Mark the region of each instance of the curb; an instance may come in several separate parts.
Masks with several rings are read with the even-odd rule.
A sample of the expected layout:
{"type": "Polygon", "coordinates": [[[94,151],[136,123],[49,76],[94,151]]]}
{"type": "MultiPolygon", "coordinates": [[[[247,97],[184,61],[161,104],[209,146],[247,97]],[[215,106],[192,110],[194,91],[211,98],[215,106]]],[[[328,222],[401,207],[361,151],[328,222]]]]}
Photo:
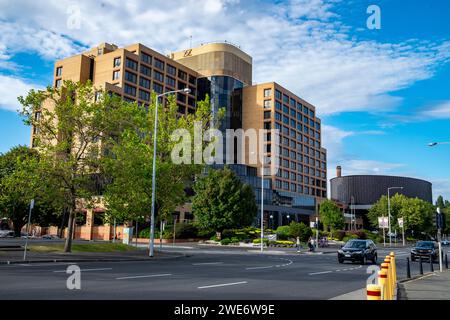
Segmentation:
{"type": "Polygon", "coordinates": [[[72,262],[127,262],[144,261],[148,261],[166,259],[175,259],[185,257],[190,257],[191,255],[183,254],[181,255],[165,257],[152,258],[148,257],[144,258],[128,259],[112,259],[114,258],[108,259],[58,259],[36,260],[20,260],[4,261],[0,261],[0,265],[26,264],[43,263],[49,263],[72,262]]]}

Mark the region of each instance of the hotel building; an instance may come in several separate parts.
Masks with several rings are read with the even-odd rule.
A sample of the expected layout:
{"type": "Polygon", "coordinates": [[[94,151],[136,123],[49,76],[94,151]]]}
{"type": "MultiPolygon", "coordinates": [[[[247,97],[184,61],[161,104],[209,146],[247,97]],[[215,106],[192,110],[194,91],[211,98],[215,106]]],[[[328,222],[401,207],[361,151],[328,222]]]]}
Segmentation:
{"type": "MultiPolygon", "coordinates": [[[[207,93],[211,99],[212,112],[217,112],[221,108],[225,108],[225,116],[221,123],[220,129],[279,129],[279,169],[276,174],[264,177],[264,225],[275,228],[293,221],[302,221],[308,224],[316,212],[317,205],[327,194],[326,150],[322,148],[321,133],[321,122],[314,106],[275,82],[256,84],[252,83],[252,58],[236,46],[229,43],[210,43],[194,48],[172,53],[166,56],[141,44],[136,44],[121,48],[105,42],[87,52],[55,62],[53,86],[60,87],[63,80],[82,81],[91,80],[96,87],[121,96],[124,100],[144,105],[149,104],[152,90],[158,93],[187,88],[192,89],[189,94],[177,93],[178,113],[182,115],[195,112],[196,100],[203,100],[207,93]]],[[[261,200],[261,179],[258,165],[236,164],[228,165],[244,181],[253,186],[259,207],[261,200]]],[[[179,208],[179,221],[188,221],[193,218],[190,203],[179,208]]],[[[265,144],[265,155],[270,157],[273,151],[271,138],[265,144]]],[[[31,143],[33,145],[34,130],[32,130],[31,143]]]]}

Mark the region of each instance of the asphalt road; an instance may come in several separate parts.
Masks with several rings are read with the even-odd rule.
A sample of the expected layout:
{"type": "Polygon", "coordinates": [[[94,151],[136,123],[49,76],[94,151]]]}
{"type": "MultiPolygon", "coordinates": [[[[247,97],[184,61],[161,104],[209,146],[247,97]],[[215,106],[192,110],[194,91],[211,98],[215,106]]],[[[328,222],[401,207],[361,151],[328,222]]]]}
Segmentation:
{"type": "MultiPolygon", "coordinates": [[[[233,250],[205,249],[180,247],[171,250],[185,251],[190,256],[174,259],[134,262],[94,262],[77,264],[81,269],[81,290],[68,290],[65,283],[70,275],[65,273],[69,263],[49,263],[0,266],[0,299],[156,299],[211,300],[220,299],[229,300],[246,299],[267,300],[328,299],[366,287],[368,265],[364,266],[349,263],[339,264],[335,254],[308,255],[291,253],[267,254],[250,253],[245,250],[233,250]]],[[[396,248],[399,279],[406,276],[406,257],[410,254],[407,248],[396,248]]],[[[412,274],[418,274],[418,263],[412,263],[412,274]]],[[[389,252],[381,248],[378,252],[379,257],[383,257],[389,252]]],[[[424,263],[424,271],[429,271],[429,265],[424,263]]]]}

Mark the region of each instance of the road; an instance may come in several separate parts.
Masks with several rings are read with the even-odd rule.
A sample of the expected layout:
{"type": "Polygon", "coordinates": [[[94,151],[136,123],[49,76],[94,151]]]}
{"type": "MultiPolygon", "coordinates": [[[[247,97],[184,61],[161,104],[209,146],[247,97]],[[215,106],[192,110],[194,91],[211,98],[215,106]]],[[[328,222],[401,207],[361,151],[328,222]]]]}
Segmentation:
{"type": "MultiPolygon", "coordinates": [[[[128,262],[105,262],[77,263],[81,270],[81,290],[68,290],[65,283],[69,275],[65,272],[69,263],[46,263],[0,266],[0,299],[142,299],[225,300],[248,299],[265,300],[330,299],[365,287],[368,276],[367,271],[369,265],[363,266],[349,263],[339,264],[335,254],[322,254],[312,255],[281,252],[277,254],[267,254],[251,253],[246,250],[224,250],[210,248],[186,247],[181,246],[170,250],[181,251],[189,255],[175,259],[128,262]]],[[[406,259],[409,249],[395,248],[399,278],[406,277],[406,259]]],[[[418,274],[418,263],[412,263],[412,274],[418,274]]],[[[383,257],[389,252],[384,249],[378,249],[378,257],[383,257]]],[[[424,271],[429,271],[429,265],[424,262],[424,271]]]]}

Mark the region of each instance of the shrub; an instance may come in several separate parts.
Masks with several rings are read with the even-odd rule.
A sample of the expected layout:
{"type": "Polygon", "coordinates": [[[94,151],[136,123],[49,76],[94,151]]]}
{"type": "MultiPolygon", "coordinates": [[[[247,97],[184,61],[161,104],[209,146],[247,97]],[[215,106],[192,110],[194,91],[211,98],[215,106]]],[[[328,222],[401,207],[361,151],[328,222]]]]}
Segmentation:
{"type": "Polygon", "coordinates": [[[288,240],[288,239],[290,235],[290,226],[279,226],[276,231],[277,237],[277,239],[284,240],[288,240]]]}
{"type": "Polygon", "coordinates": [[[340,231],[336,231],[334,234],[335,238],[339,240],[340,241],[342,241],[346,235],[346,232],[342,230],[338,230],[340,231]]]}
{"type": "Polygon", "coordinates": [[[310,227],[309,227],[303,223],[292,222],[289,227],[289,235],[294,238],[295,238],[299,237],[301,241],[302,241],[306,242],[313,233],[310,227]]]}

